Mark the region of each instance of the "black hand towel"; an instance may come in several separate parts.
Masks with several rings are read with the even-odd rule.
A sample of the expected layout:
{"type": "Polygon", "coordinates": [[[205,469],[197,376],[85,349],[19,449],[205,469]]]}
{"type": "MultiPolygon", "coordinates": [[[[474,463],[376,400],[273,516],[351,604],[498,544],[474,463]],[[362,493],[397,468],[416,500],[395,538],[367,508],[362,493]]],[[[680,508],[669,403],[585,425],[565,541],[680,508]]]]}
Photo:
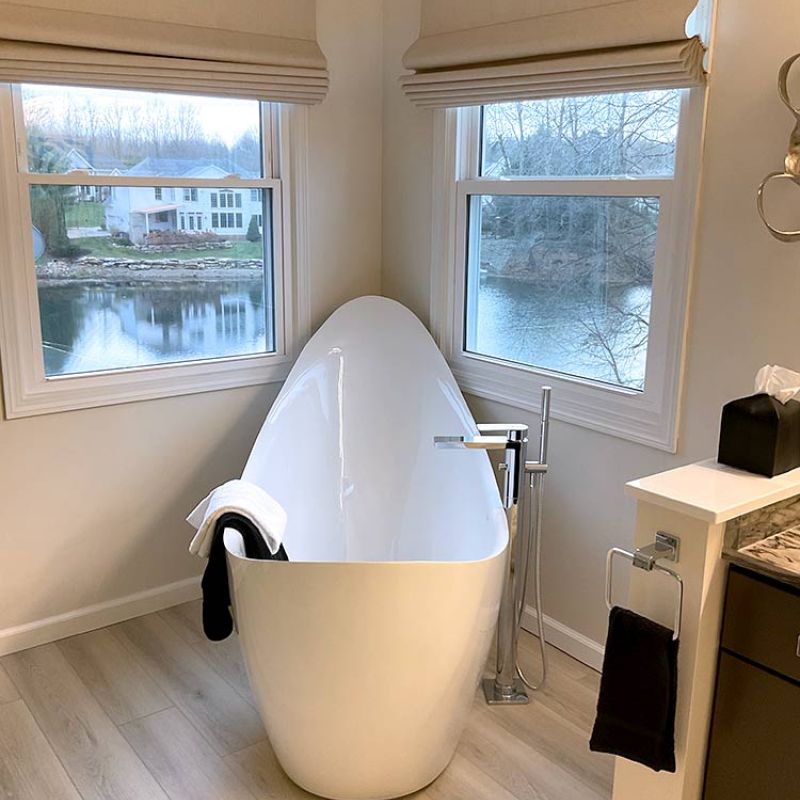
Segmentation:
{"type": "Polygon", "coordinates": [[[673,640],[673,631],[629,610],[614,607],[611,611],[597,711],[597,716],[590,742],[590,750],[621,756],[645,765],[656,771],[675,772],[675,755],[674,732],[677,689],[677,664],[678,642],[673,640]]]}
{"type": "Polygon", "coordinates": [[[231,602],[223,534],[226,528],[233,528],[242,535],[246,557],[255,559],[289,561],[282,544],[274,556],[256,527],[247,518],[235,513],[229,513],[221,516],[215,527],[207,565],[201,583],[203,598],[202,610],[204,634],[212,641],[220,641],[228,637],[233,629],[233,622],[230,610],[231,602]]]}

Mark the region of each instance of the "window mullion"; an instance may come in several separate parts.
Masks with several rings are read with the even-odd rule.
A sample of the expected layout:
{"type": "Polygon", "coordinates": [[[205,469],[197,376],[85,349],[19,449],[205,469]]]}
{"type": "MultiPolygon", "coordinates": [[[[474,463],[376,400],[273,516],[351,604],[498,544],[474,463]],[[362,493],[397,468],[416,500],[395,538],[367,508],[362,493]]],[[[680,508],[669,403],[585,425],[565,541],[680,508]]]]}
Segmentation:
{"type": "Polygon", "coordinates": [[[64,173],[40,173],[20,172],[21,178],[30,185],[104,186],[137,187],[198,188],[246,189],[255,188],[274,188],[278,183],[276,179],[266,178],[243,179],[230,176],[222,178],[184,178],[177,176],[168,177],[154,176],[96,176],[80,171],[64,173]]]}
{"type": "Polygon", "coordinates": [[[660,197],[674,184],[673,177],[624,179],[608,178],[527,178],[499,179],[480,178],[460,181],[461,185],[470,194],[550,196],[588,196],[633,197],[641,196],[660,197]]]}

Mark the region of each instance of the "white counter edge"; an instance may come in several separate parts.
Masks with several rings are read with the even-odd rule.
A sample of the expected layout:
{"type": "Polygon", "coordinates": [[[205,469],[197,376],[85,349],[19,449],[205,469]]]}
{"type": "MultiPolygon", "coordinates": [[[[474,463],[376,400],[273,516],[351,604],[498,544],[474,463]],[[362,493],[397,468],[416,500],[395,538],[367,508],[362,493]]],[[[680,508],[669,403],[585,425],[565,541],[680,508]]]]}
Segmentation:
{"type": "Polygon", "coordinates": [[[772,478],[768,478],[741,471],[720,464],[713,459],[709,459],[626,483],[625,493],[640,500],[714,524],[719,524],[772,504],[800,494],[800,468],[772,478]]]}

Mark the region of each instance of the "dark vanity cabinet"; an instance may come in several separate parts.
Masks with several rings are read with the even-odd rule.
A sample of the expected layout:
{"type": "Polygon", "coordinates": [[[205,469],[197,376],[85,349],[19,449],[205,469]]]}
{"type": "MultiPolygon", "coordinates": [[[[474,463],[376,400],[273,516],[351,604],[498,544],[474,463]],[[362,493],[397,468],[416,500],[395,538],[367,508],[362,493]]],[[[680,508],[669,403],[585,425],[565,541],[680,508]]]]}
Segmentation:
{"type": "Polygon", "coordinates": [[[733,566],[729,572],[717,683],[706,770],[704,800],[798,800],[800,796],[800,589],[733,566]]]}

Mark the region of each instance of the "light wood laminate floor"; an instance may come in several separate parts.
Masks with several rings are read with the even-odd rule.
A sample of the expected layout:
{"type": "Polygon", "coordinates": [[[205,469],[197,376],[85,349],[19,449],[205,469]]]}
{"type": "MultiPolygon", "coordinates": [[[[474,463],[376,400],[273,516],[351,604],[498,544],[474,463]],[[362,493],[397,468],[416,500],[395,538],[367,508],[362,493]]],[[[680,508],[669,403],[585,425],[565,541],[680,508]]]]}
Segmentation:
{"type": "MultiPolygon", "coordinates": [[[[288,800],[313,797],[292,784],[277,764],[251,697],[236,637],[215,645],[202,637],[199,602],[193,602],[96,631],[0,658],[0,798],[19,800],[288,800]]],[[[421,800],[602,800],[611,796],[612,758],[590,753],[587,746],[600,676],[552,647],[549,685],[526,706],[488,708],[478,696],[454,760],[439,780],[412,796],[421,800]]],[[[536,639],[523,633],[521,648],[523,662],[534,669],[536,639]]]]}

